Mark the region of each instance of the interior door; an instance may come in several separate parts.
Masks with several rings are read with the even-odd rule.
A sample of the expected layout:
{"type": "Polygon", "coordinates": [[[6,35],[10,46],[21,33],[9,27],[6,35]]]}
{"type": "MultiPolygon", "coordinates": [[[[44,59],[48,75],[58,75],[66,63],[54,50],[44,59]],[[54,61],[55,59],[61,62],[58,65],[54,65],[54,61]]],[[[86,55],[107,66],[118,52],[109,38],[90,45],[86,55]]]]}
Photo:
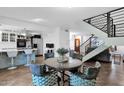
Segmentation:
{"type": "Polygon", "coordinates": [[[78,39],[75,39],[75,51],[79,53],[80,53],[80,39],[76,38],[78,39]]]}

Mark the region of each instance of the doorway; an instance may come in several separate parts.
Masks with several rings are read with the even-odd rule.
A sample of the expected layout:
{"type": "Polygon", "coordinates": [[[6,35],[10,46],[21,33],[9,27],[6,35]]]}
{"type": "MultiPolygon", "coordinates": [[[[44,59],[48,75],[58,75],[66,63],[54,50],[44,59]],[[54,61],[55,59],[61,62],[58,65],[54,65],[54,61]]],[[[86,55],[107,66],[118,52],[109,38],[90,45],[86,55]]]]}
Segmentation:
{"type": "Polygon", "coordinates": [[[80,53],[80,38],[75,38],[74,42],[75,44],[74,48],[77,53],[80,53]]]}

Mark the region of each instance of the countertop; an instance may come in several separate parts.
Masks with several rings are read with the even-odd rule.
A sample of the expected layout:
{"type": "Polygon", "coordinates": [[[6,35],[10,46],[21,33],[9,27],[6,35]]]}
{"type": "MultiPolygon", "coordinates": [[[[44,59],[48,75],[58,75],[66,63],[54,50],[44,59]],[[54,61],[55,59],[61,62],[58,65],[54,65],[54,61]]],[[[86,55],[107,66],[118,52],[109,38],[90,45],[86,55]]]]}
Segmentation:
{"type": "MultiPolygon", "coordinates": [[[[0,52],[4,52],[11,51],[23,51],[27,49],[32,49],[30,48],[3,48],[5,49],[0,49],[0,52]]],[[[37,48],[32,48],[33,51],[37,50],[37,48]]]]}

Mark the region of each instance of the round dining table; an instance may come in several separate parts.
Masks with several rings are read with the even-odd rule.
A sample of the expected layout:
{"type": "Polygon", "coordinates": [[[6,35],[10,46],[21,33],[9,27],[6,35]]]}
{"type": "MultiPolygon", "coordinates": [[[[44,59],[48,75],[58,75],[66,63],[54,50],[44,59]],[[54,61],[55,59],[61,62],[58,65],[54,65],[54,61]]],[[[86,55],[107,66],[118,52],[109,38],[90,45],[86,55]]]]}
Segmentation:
{"type": "Polygon", "coordinates": [[[83,63],[81,60],[72,58],[70,57],[69,56],[68,61],[63,62],[59,62],[57,57],[53,58],[49,58],[44,61],[44,62],[47,66],[52,68],[59,72],[61,72],[62,76],[63,84],[64,86],[64,76],[65,74],[66,76],[65,71],[73,70],[79,68],[83,63]]]}

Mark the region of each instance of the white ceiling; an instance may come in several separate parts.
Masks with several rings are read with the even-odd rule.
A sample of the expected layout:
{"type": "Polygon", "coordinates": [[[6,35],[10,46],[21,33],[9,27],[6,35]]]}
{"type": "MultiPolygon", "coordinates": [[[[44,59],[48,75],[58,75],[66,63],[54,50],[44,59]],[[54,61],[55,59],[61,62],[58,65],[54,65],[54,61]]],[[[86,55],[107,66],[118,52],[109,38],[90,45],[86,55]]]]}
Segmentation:
{"type": "Polygon", "coordinates": [[[40,21],[42,22],[34,22],[41,25],[54,26],[66,26],[66,27],[76,23],[81,20],[84,19],[97,15],[104,13],[105,13],[114,9],[119,8],[117,7],[71,7],[73,8],[65,7],[0,7],[0,16],[4,16],[17,19],[26,21],[30,21],[39,18],[43,19],[40,21]]]}

